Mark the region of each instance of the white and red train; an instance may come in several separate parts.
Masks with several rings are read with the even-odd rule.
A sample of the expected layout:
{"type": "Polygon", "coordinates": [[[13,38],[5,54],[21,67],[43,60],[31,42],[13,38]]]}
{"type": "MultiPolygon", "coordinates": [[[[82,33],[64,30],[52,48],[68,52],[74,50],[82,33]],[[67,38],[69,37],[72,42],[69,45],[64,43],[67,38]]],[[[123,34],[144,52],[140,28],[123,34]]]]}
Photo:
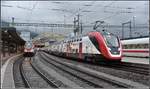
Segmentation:
{"type": "Polygon", "coordinates": [[[133,39],[123,40],[121,41],[123,46],[123,54],[124,56],[133,57],[146,57],[144,58],[149,57],[149,46],[150,48],[149,43],[149,37],[144,37],[146,38],[141,38],[133,39]]]}
{"type": "Polygon", "coordinates": [[[51,46],[51,53],[57,55],[61,56],[74,58],[80,60],[100,61],[121,61],[122,57],[122,46],[119,38],[115,35],[111,33],[104,31],[103,32],[93,31],[94,32],[89,32],[88,34],[84,36],[80,36],[67,39],[63,41],[55,43],[51,46]]]}
{"type": "Polygon", "coordinates": [[[24,56],[26,57],[30,57],[34,56],[35,52],[33,43],[30,41],[29,41],[25,43],[24,50],[24,56]]]}

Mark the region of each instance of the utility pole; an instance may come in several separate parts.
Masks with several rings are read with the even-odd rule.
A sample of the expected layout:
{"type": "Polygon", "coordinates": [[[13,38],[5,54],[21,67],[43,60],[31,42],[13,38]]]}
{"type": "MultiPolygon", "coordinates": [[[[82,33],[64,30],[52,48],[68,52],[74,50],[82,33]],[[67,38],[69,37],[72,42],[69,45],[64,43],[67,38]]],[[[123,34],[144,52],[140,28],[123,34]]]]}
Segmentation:
{"type": "Polygon", "coordinates": [[[132,21],[129,21],[129,25],[130,31],[130,38],[132,38],[132,32],[131,27],[132,29],[131,22],[132,21]]]}
{"type": "Polygon", "coordinates": [[[74,18],[74,32],[76,36],[79,35],[80,31],[80,15],[78,13],[77,18],[78,19],[74,18]]]}
{"type": "Polygon", "coordinates": [[[124,39],[124,28],[125,26],[123,25],[129,24],[129,30],[130,28],[129,32],[130,30],[129,35],[130,39],[132,36],[131,23],[131,19],[130,21],[123,23],[122,24],[122,39],[124,39]]]}
{"type": "Polygon", "coordinates": [[[64,27],[65,29],[66,20],[66,16],[64,14],[64,27]]]}
{"type": "Polygon", "coordinates": [[[16,18],[12,17],[12,21],[11,26],[14,26],[14,19],[16,18]]]}
{"type": "Polygon", "coordinates": [[[74,26],[74,34],[76,37],[76,31],[77,33],[76,29],[77,31],[76,26],[76,18],[74,16],[74,22],[73,20],[74,26]]]}
{"type": "Polygon", "coordinates": [[[122,40],[124,37],[124,23],[122,23],[122,40]]]}
{"type": "Polygon", "coordinates": [[[82,21],[80,24],[81,24],[81,29],[80,34],[82,34],[83,29],[82,25],[82,21]]]}
{"type": "Polygon", "coordinates": [[[77,15],[78,21],[77,19],[78,25],[78,27],[77,30],[79,36],[80,28],[80,15],[79,14],[77,15]]]}
{"type": "Polygon", "coordinates": [[[52,32],[52,40],[54,40],[54,39],[53,35],[54,37],[53,27],[51,28],[52,32]]]}

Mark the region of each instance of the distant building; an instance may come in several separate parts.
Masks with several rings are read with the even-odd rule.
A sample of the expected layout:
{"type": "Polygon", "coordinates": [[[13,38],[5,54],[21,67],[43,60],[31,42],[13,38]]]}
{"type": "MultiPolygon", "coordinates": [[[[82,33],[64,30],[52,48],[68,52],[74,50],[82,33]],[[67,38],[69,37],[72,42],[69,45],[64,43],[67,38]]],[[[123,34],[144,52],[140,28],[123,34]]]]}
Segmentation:
{"type": "Polygon", "coordinates": [[[22,38],[23,39],[26,41],[30,41],[31,39],[31,33],[26,31],[21,32],[21,35],[20,35],[22,38]]]}
{"type": "Polygon", "coordinates": [[[1,21],[1,27],[9,27],[9,23],[4,21],[1,21]]]}

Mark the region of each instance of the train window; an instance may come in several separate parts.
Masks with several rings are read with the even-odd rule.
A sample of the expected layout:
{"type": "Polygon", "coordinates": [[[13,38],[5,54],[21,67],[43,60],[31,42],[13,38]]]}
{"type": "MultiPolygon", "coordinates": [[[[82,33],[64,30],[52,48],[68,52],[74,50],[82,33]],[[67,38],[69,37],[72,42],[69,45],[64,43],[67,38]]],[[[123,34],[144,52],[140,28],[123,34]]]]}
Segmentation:
{"type": "Polygon", "coordinates": [[[82,41],[82,38],[80,38],[80,41],[82,41]]]}
{"type": "Polygon", "coordinates": [[[134,46],[133,44],[133,50],[135,48],[139,48],[141,46],[139,44],[135,44],[134,46]]]}
{"type": "Polygon", "coordinates": [[[131,45],[131,44],[127,46],[130,48],[132,48],[131,45]]]}
{"type": "Polygon", "coordinates": [[[143,44],[138,44],[139,47],[137,48],[143,48],[143,44]]]}
{"type": "Polygon", "coordinates": [[[148,48],[148,44],[141,44],[141,48],[148,48]]]}
{"type": "Polygon", "coordinates": [[[146,48],[146,44],[144,44],[143,43],[142,48],[146,48]]]}
{"type": "Polygon", "coordinates": [[[126,49],[139,49],[137,48],[141,49],[145,48],[149,48],[149,45],[147,44],[129,44],[127,45],[123,45],[123,48],[126,49]]]}
{"type": "Polygon", "coordinates": [[[75,53],[75,49],[72,49],[72,53],[75,53]]]}
{"type": "Polygon", "coordinates": [[[98,42],[95,37],[91,36],[89,37],[90,39],[97,49],[97,50],[101,51],[99,50],[99,46],[98,42]]]}
{"type": "Polygon", "coordinates": [[[76,49],[76,53],[78,53],[78,49],[76,49]]]}
{"type": "Polygon", "coordinates": [[[125,48],[128,49],[130,47],[127,45],[125,45],[125,48]]]}
{"type": "Polygon", "coordinates": [[[132,44],[131,47],[132,50],[134,48],[134,44],[132,44]]]}
{"type": "Polygon", "coordinates": [[[121,46],[124,48],[122,49],[126,49],[126,45],[121,46]]]}
{"type": "Polygon", "coordinates": [[[118,47],[119,46],[119,42],[117,37],[116,36],[111,34],[106,34],[108,35],[104,35],[104,38],[108,47],[118,47]]]}
{"type": "Polygon", "coordinates": [[[149,44],[145,44],[144,48],[149,48],[149,44]]]}
{"type": "Polygon", "coordinates": [[[26,42],[25,46],[26,48],[30,48],[34,46],[33,45],[31,42],[26,42]]]}
{"type": "Polygon", "coordinates": [[[125,45],[123,45],[122,47],[124,50],[125,46],[125,45]]]}

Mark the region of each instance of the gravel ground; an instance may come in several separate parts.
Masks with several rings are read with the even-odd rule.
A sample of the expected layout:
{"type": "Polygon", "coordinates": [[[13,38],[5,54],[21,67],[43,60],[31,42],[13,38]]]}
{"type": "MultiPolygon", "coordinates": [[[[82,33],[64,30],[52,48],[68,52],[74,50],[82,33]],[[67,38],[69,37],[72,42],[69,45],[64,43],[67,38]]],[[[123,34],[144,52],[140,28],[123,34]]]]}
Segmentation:
{"type": "MultiPolygon", "coordinates": [[[[57,64],[61,66],[61,68],[64,68],[62,69],[68,70],[72,73],[74,73],[74,74],[86,79],[88,79],[88,80],[93,82],[96,83],[100,84],[100,86],[103,86],[105,88],[114,88],[119,87],[111,83],[108,83],[102,79],[94,78],[88,75],[82,73],[78,71],[73,70],[63,65],[61,65],[55,62],[52,63],[57,64]]],[[[45,60],[49,60],[47,61],[52,62],[51,60],[47,59],[45,60]]],[[[89,85],[93,86],[90,84],[89,84],[89,85]]]]}
{"type": "Polygon", "coordinates": [[[77,65],[81,65],[86,67],[92,69],[105,73],[109,74],[122,78],[134,81],[134,82],[138,82],[146,85],[149,85],[149,82],[146,81],[149,81],[149,76],[146,76],[134,73],[121,70],[113,69],[114,68],[109,68],[99,65],[89,63],[85,62],[80,62],[73,60],[68,59],[70,60],[68,60],[64,58],[57,57],[55,56],[49,55],[49,57],[51,57],[57,60],[60,60],[60,58],[63,62],[67,62],[72,63],[77,65]]]}
{"type": "Polygon", "coordinates": [[[58,85],[60,86],[58,87],[64,88],[68,88],[68,86],[64,84],[60,81],[50,75],[41,68],[40,67],[41,64],[39,59],[34,58],[33,60],[34,64],[38,65],[37,68],[40,69],[40,70],[43,74],[47,76],[47,78],[51,80],[52,81],[53,81],[58,85]]]}
{"type": "Polygon", "coordinates": [[[14,78],[15,88],[24,88],[25,86],[24,85],[24,81],[23,83],[22,78],[20,74],[20,70],[19,67],[20,63],[23,59],[24,58],[19,58],[21,59],[18,59],[14,62],[13,67],[13,74],[14,78]]]}
{"type": "Polygon", "coordinates": [[[42,60],[44,59],[40,59],[41,61],[42,62],[46,65],[53,69],[63,76],[74,82],[81,87],[85,87],[83,88],[87,87],[91,88],[89,87],[94,88],[87,83],[88,82],[84,82],[73,76],[57,68],[50,64],[45,61],[42,60]]]}
{"type": "Polygon", "coordinates": [[[25,61],[23,63],[23,67],[25,74],[27,77],[30,84],[32,88],[46,88],[50,87],[48,83],[42,78],[40,78],[42,77],[38,75],[35,70],[31,67],[29,58],[25,58],[25,61]]]}

